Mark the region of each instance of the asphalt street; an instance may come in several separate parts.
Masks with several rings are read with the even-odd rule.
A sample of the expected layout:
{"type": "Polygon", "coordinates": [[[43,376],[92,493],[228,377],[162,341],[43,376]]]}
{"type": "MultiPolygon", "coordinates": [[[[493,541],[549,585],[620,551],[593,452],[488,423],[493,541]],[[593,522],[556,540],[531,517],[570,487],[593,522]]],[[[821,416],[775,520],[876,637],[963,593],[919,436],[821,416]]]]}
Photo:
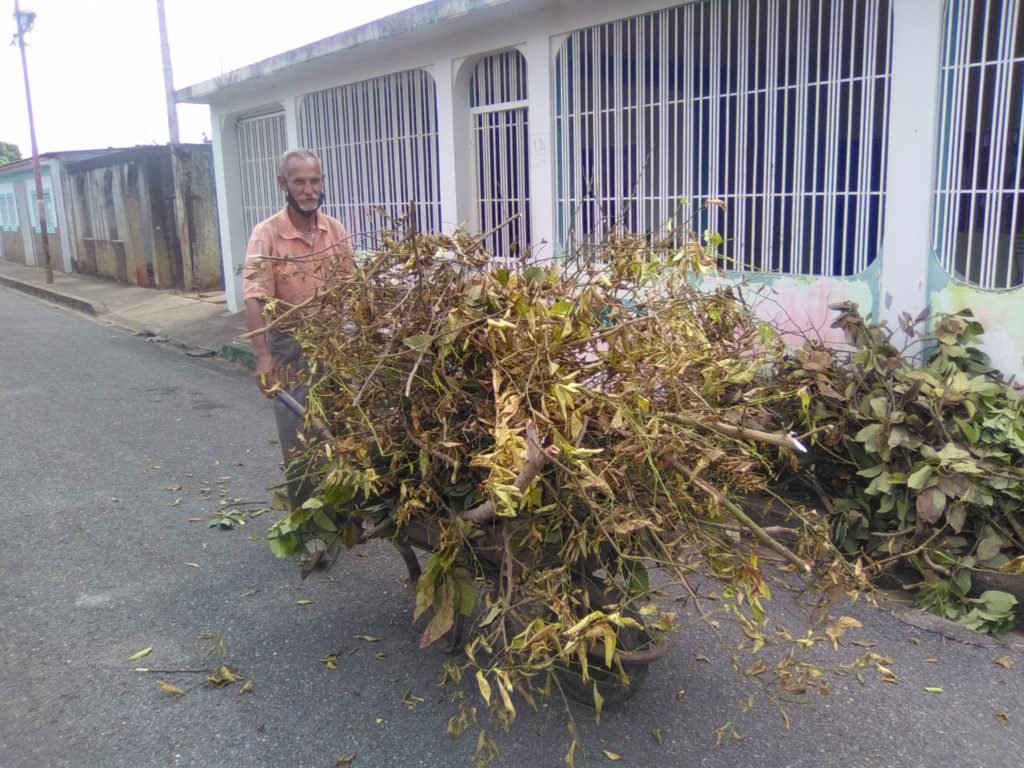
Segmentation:
{"type": "MultiPolygon", "coordinates": [[[[279,513],[266,512],[231,530],[205,525],[225,499],[257,511],[280,475],[271,409],[246,373],[213,360],[198,359],[0,287],[0,768],[164,768],[330,768],[347,756],[355,768],[472,766],[478,728],[454,740],[446,734],[454,691],[438,687],[446,655],[419,649],[401,562],[391,548],[374,543],[343,554],[331,575],[299,580],[297,563],[275,559],[262,537],[279,513]],[[242,679],[220,688],[206,681],[206,674],[225,664],[242,679]],[[184,695],[169,694],[157,681],[175,685],[184,695]]],[[[712,632],[687,617],[693,606],[678,602],[683,627],[636,697],[595,724],[586,710],[518,705],[519,717],[508,734],[491,729],[501,752],[493,766],[563,767],[571,719],[583,744],[575,765],[754,767],[1016,768],[1024,764],[1024,659],[1018,634],[1001,640],[973,636],[899,608],[875,609],[861,601],[834,606],[831,613],[860,620],[832,647],[818,627],[804,658],[822,669],[816,691],[773,703],[761,675],[746,677],[732,669],[712,632]],[[858,671],[849,666],[869,652],[879,655],[858,671]]],[[[795,637],[811,627],[798,599],[779,588],[774,605],[795,637]]],[[[771,663],[784,648],[761,652],[771,663]]]]}

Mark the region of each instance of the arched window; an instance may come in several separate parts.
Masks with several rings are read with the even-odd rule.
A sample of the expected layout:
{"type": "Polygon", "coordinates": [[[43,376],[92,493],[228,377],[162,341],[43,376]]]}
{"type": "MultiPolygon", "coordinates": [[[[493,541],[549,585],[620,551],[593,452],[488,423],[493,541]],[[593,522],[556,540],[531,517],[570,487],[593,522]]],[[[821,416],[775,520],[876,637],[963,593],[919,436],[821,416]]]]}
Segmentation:
{"type": "Polygon", "coordinates": [[[892,27],[891,0],[775,0],[706,0],[573,32],[564,40],[555,57],[555,100],[558,224],[562,243],[597,238],[616,226],[644,234],[687,221],[698,234],[708,229],[725,236],[723,267],[745,271],[848,276],[866,268],[876,257],[882,245],[892,27]],[[704,208],[708,200],[725,203],[704,208]]]}

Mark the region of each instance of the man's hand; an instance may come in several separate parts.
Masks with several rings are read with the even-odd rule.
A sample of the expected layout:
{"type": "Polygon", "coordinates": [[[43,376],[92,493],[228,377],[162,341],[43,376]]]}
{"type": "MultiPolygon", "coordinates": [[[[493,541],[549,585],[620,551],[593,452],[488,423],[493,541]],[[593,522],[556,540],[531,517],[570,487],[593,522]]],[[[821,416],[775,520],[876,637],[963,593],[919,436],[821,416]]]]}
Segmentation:
{"type": "Polygon", "coordinates": [[[257,382],[261,391],[268,397],[272,398],[274,394],[280,387],[282,383],[280,379],[279,370],[274,364],[273,357],[268,353],[256,355],[256,372],[257,382]]]}

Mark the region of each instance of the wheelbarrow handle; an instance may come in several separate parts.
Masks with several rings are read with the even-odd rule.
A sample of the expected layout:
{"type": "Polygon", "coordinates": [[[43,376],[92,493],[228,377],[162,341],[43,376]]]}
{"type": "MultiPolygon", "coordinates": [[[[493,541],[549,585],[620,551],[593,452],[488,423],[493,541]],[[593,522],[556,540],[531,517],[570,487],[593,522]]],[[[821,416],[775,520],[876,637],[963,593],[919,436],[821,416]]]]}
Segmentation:
{"type": "Polygon", "coordinates": [[[303,405],[296,400],[290,393],[282,389],[275,392],[275,397],[297,416],[301,418],[305,418],[306,410],[303,405]]]}
{"type": "MultiPolygon", "coordinates": [[[[275,392],[275,397],[299,418],[306,418],[307,412],[306,408],[300,403],[288,392],[282,389],[275,392]]],[[[334,437],[328,427],[318,418],[314,416],[311,420],[312,425],[322,439],[326,442],[332,441],[334,437]]]]}

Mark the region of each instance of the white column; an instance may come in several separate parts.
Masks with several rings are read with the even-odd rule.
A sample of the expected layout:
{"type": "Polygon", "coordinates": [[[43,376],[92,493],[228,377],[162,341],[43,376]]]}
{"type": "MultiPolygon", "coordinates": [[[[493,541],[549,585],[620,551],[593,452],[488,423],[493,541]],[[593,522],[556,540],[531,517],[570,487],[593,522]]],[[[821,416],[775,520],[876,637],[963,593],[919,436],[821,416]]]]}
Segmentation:
{"type": "Polygon", "coordinates": [[[62,256],[60,269],[67,274],[73,271],[71,244],[69,233],[70,227],[69,216],[64,204],[63,185],[65,178],[60,162],[54,162],[51,166],[51,191],[62,256]]]}
{"type": "Polygon", "coordinates": [[[930,260],[930,232],[936,151],[943,16],[943,3],[932,0],[892,0],[894,13],[885,217],[878,314],[898,333],[897,318],[902,311],[915,315],[927,306],[930,260]]]}
{"type": "Polygon", "coordinates": [[[244,259],[249,233],[245,231],[241,205],[242,196],[237,137],[234,116],[220,114],[211,108],[211,117],[215,181],[224,282],[228,307],[231,312],[238,312],[243,308],[241,278],[236,268],[244,259]]]}
{"type": "Polygon", "coordinates": [[[286,143],[286,150],[299,147],[304,145],[300,141],[298,127],[298,117],[299,97],[290,96],[281,100],[281,105],[285,113],[286,143]]]}
{"type": "Polygon", "coordinates": [[[465,120],[465,112],[455,98],[455,89],[453,63],[450,59],[444,59],[435,66],[428,69],[435,83],[438,142],[439,190],[441,209],[441,220],[446,230],[454,229],[460,222],[458,196],[459,192],[458,173],[463,164],[459,163],[456,151],[457,139],[456,120],[465,120]]]}
{"type": "Polygon", "coordinates": [[[529,152],[532,237],[535,255],[544,258],[552,255],[556,237],[554,229],[555,184],[552,127],[553,84],[551,39],[549,35],[540,32],[528,39],[523,51],[527,64],[527,86],[529,106],[528,114],[530,138],[529,152]]]}

